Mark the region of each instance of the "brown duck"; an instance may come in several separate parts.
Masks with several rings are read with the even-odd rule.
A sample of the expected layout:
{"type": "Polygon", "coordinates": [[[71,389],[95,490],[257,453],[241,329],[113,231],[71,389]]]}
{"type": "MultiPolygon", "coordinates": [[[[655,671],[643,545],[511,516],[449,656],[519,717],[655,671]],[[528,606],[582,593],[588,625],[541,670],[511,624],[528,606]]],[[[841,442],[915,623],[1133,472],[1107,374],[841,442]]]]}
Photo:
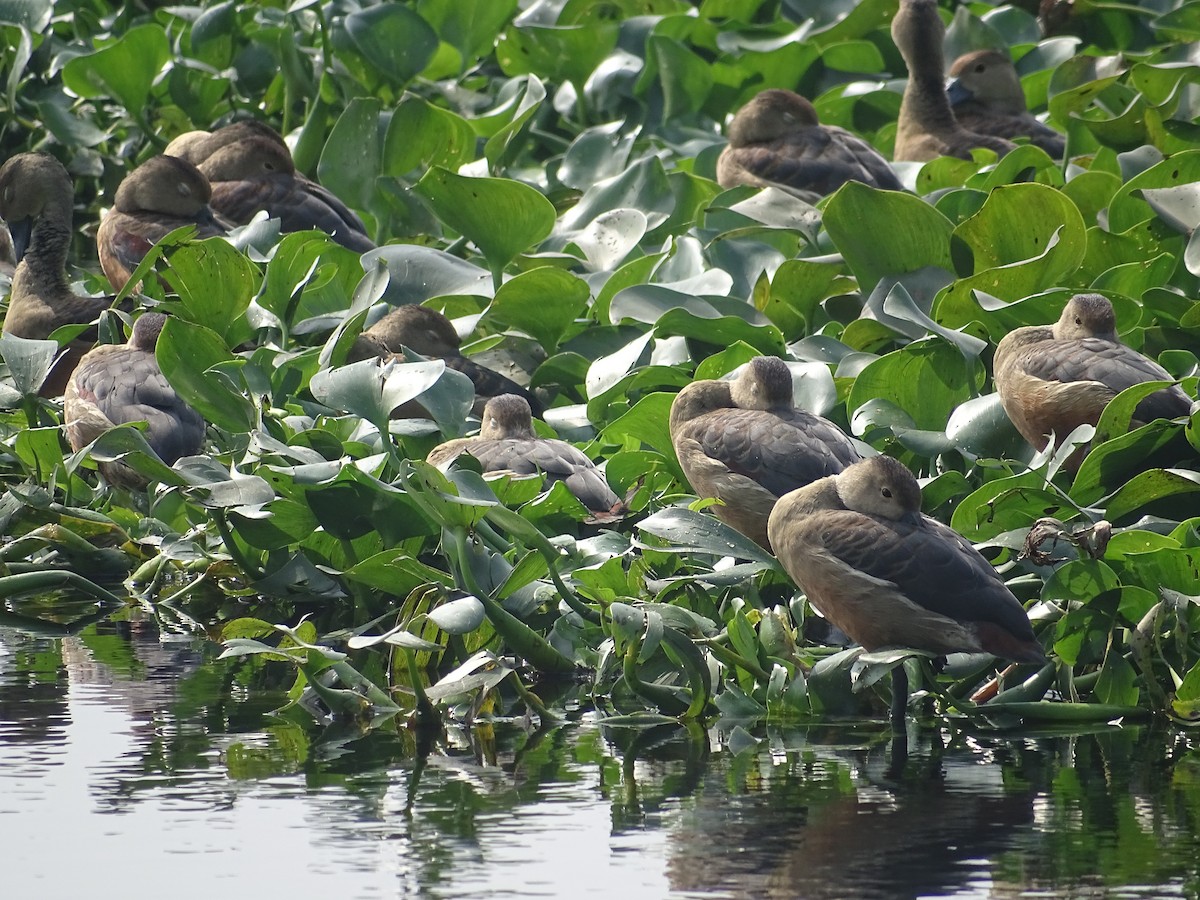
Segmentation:
{"type": "MultiPolygon", "coordinates": [[[[373,357],[387,359],[401,353],[405,347],[425,357],[442,359],[447,366],[467,376],[473,383],[478,400],[474,414],[481,415],[487,399],[504,394],[515,394],[524,398],[535,415],[542,415],[542,405],[529,391],[510,379],[467,358],[460,351],[461,340],[449,319],[441,313],[428,307],[412,304],[395,308],[359,336],[350,352],[348,361],[352,362],[373,357]]],[[[417,411],[410,415],[424,415],[417,411]]]]}
{"type": "Polygon", "coordinates": [[[1061,159],[1065,151],[1065,137],[1040,121],[1028,111],[1020,81],[1015,68],[1006,54],[996,50],[979,50],[960,56],[950,68],[950,80],[946,92],[956,118],[961,126],[973,132],[1008,139],[1024,137],[1056,159],[1061,159]]]}
{"type": "Polygon", "coordinates": [[[120,291],[152,245],[174,229],[187,225],[196,225],[198,239],[226,234],[228,223],[215,217],[209,203],[211,192],[207,179],[192,164],[172,156],[160,155],[149,159],[126,177],[117,189],[113,206],[101,221],[97,234],[98,251],[102,269],[115,289],[120,291]]]}
{"type": "Polygon", "coordinates": [[[962,127],[955,118],[946,94],[942,58],[945,27],[938,13],[936,0],[901,0],[900,7],[891,25],[893,40],[903,56],[909,72],[898,120],[894,158],[899,160],[927,161],[944,155],[970,159],[972,149],[979,147],[990,149],[1002,155],[1015,147],[1012,142],[999,137],[972,132],[962,127]]]}
{"type": "Polygon", "coordinates": [[[242,120],[212,132],[188,132],[171,141],[165,152],[195,164],[212,184],[212,208],[233,222],[244,225],[261,209],[280,221],[283,233],[315,229],[328,233],[341,245],[360,253],[375,248],[361,219],[330,191],[296,171],[290,151],[280,135],[264,123],[253,120],[242,120]]]}
{"type": "Polygon", "coordinates": [[[831,193],[847,181],[854,180],[879,188],[902,191],[902,186],[886,160],[866,141],[840,127],[820,125],[813,105],[805,98],[789,90],[773,89],[761,92],[737,112],[728,129],[729,143],[717,161],[717,180],[724,189],[743,184],[758,186],[777,186],[813,201],[831,193]]]}
{"type": "Polygon", "coordinates": [[[766,524],[779,496],[839,471],[861,458],[851,440],[833,423],[795,407],[791,374],[785,362],[772,356],[752,359],[733,381],[701,380],[684,387],[672,402],[669,433],[682,469],[699,496],[718,498],[722,503],[712,508],[717,517],[769,550],[766,524]]]}
{"type": "Polygon", "coordinates": [[[538,437],[533,430],[531,410],[526,400],[518,395],[506,394],[488,400],[484,412],[479,436],[451,440],[434,448],[427,457],[428,462],[442,468],[463,453],[468,453],[479,461],[484,472],[511,472],[518,475],[542,474],[552,482],[561,480],[586,508],[599,518],[611,518],[624,513],[624,506],[593,462],[576,447],[564,441],[538,437]]]}
{"type": "MultiPolygon", "coordinates": [[[[1120,342],[1116,334],[1114,310],[1109,299],[1096,294],[1081,294],[1070,298],[1057,322],[1051,326],[1029,326],[1016,329],[1001,339],[994,356],[995,383],[1004,409],[1022,436],[1039,451],[1047,446],[1051,432],[1061,440],[1080,424],[1096,424],[1106,404],[1122,390],[1147,381],[1175,380],[1162,366],[1120,342]]],[[[1135,420],[1142,423],[1159,418],[1173,418],[1189,414],[1193,401],[1176,385],[1152,393],[1135,407],[1135,420]]]]}
{"type": "MultiPolygon", "coordinates": [[[[121,345],[100,345],[86,354],[75,371],[64,395],[64,418],[66,435],[72,448],[77,451],[87,446],[108,430],[120,424],[145,421],[148,425],[143,437],[165,464],[172,465],[181,457],[198,453],[203,441],[205,424],[201,416],[179,397],[161,372],[155,357],[156,343],[167,317],[160,313],[144,313],[135,322],[128,343],[121,345]]],[[[101,474],[112,484],[134,489],[144,487],[147,480],[120,461],[97,464],[101,474]]]]}
{"type": "MultiPolygon", "coordinates": [[[[961,534],[921,513],[921,492],[915,478],[899,461],[878,455],[781,497],[769,518],[768,533],[780,563],[826,618],[869,651],[895,647],[936,653],[984,652],[1016,662],[1043,663],[1046,659],[1025,611],[987,560],[961,534]]],[[[902,666],[894,671],[893,720],[902,719],[907,690],[902,666]]]]}
{"type": "MultiPolygon", "coordinates": [[[[59,326],[93,322],[111,303],[112,297],[86,297],[70,291],[65,265],[73,233],[73,186],[67,171],[55,158],[43,153],[21,153],[9,159],[0,170],[0,215],[10,226],[17,263],[12,282],[10,299],[2,331],[29,339],[47,339],[59,326]]],[[[46,396],[61,396],[78,361],[95,342],[96,330],[92,328],[70,344],[49,373],[41,392],[46,396]]]]}

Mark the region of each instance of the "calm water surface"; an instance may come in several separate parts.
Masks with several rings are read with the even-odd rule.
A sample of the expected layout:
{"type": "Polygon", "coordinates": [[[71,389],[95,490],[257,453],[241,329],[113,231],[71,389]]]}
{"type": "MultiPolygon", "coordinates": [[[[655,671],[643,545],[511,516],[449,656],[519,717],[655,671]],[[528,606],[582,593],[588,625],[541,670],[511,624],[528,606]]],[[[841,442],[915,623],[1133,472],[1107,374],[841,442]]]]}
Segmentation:
{"type": "Polygon", "coordinates": [[[322,733],[301,720],[269,716],[285,699],[260,668],[213,660],[219,648],[189,639],[162,637],[150,623],[105,623],[68,638],[50,639],[0,627],[0,897],[184,899],[240,897],[616,898],[1200,897],[1200,752],[1188,736],[1126,726],[1073,736],[1003,738],[926,730],[913,734],[908,759],[894,761],[887,734],[873,727],[784,731],[742,732],[607,728],[585,712],[561,727],[538,732],[519,721],[451,733],[421,762],[411,735],[402,732],[356,739],[322,733]]]}

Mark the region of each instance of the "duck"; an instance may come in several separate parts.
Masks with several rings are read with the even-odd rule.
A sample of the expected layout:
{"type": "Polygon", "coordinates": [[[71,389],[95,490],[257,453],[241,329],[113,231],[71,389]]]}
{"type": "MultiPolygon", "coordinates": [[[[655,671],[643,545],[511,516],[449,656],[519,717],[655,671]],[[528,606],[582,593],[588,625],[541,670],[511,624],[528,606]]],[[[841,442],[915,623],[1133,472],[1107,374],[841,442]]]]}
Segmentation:
{"type": "Polygon", "coordinates": [[[1061,159],[1065,152],[1065,137],[1040,121],[1028,111],[1020,81],[1015,68],[1006,53],[994,49],[984,49],[965,54],[957,58],[949,70],[950,80],[945,89],[955,117],[962,127],[972,132],[1010,139],[1024,137],[1056,159],[1061,159]]]}
{"type": "Polygon", "coordinates": [[[988,148],[1001,156],[1016,147],[1011,141],[991,135],[975,133],[962,127],[955,118],[945,91],[942,49],[946,29],[938,13],[936,0],[901,0],[899,9],[892,22],[891,35],[905,62],[909,73],[898,118],[894,156],[896,160],[926,161],[945,156],[971,159],[971,149],[988,148]]]}
{"type": "Polygon", "coordinates": [[[361,219],[330,191],[296,171],[291,153],[282,137],[269,126],[257,120],[248,119],[236,122],[212,132],[198,131],[184,133],[173,140],[164,151],[196,165],[212,184],[212,208],[233,222],[245,225],[260,209],[279,219],[283,233],[315,229],[329,233],[337,243],[359,253],[376,248],[361,219]]]}
{"type": "Polygon", "coordinates": [[[842,128],[821,125],[811,101],[794,92],[780,88],[761,91],[736,113],[728,128],[728,143],[717,160],[717,181],[725,189],[744,184],[761,187],[775,186],[814,202],[851,180],[887,190],[903,190],[902,185],[885,158],[866,141],[842,128]]]}
{"type": "MultiPolygon", "coordinates": [[[[145,312],[135,321],[127,343],[100,345],[88,352],[75,370],[64,394],[64,427],[69,444],[77,452],[117,425],[146,421],[145,440],[164,463],[171,466],[182,457],[198,453],[203,442],[206,427],[203,418],[177,394],[161,371],[155,356],[155,347],[168,316],[157,312],[145,312]]],[[[99,472],[111,484],[132,489],[144,489],[148,480],[124,463],[116,461],[98,463],[99,472]]]]}
{"type": "Polygon", "coordinates": [[[531,408],[525,398],[515,394],[503,394],[486,401],[479,436],[449,440],[434,448],[426,457],[429,463],[443,469],[463,453],[468,453],[480,463],[484,472],[510,472],[517,475],[543,474],[550,482],[562,481],[570,492],[600,521],[620,517],[625,511],[624,505],[592,461],[575,446],[562,440],[537,437],[533,429],[531,408]]]}
{"type": "Polygon", "coordinates": [[[712,508],[718,518],[770,551],[767,522],[779,496],[839,471],[862,458],[853,442],[834,423],[795,407],[792,375],[784,360],[763,355],[750,360],[732,381],[700,380],[683,387],[672,402],[669,425],[672,443],[684,473],[700,497],[714,497],[722,502],[712,508]]]}
{"type": "MultiPolygon", "coordinates": [[[[1027,442],[1037,450],[1045,449],[1052,433],[1062,440],[1080,424],[1096,424],[1108,402],[1124,389],[1149,381],[1175,381],[1161,365],[1122,343],[1116,333],[1115,314],[1110,300],[1100,294],[1076,294],[1067,302],[1057,322],[1049,326],[1026,326],[1013,330],[1001,339],[994,354],[994,380],[1004,411],[1027,442]]],[[[1190,414],[1193,400],[1176,384],[1143,398],[1134,411],[1134,423],[1141,424],[1160,418],[1170,419],[1190,414]]],[[[1083,455],[1067,462],[1076,469],[1083,455]]]]}
{"type": "MultiPolygon", "coordinates": [[[[73,183],[65,167],[50,154],[34,152],[14,155],[0,167],[0,215],[7,223],[12,239],[16,264],[12,279],[10,299],[3,323],[3,332],[24,338],[45,340],[60,326],[93,323],[112,302],[112,296],[82,296],[71,290],[65,268],[73,232],[73,183]]],[[[97,339],[96,329],[90,328],[69,344],[54,364],[40,390],[43,397],[61,396],[77,363],[97,339]]]]}
{"type": "Polygon", "coordinates": [[[349,363],[375,357],[386,360],[398,356],[406,348],[428,358],[442,359],[447,366],[467,376],[473,383],[477,397],[474,414],[481,415],[487,400],[502,394],[515,394],[524,398],[534,414],[540,416],[543,411],[542,404],[525,388],[503,375],[479,364],[461,354],[461,339],[450,320],[437,310],[414,304],[407,304],[395,308],[359,335],[348,356],[349,363]]]}
{"type": "MultiPolygon", "coordinates": [[[[896,459],[881,454],[849,465],[845,469],[782,496],[767,521],[770,542],[781,565],[822,615],[870,652],[893,648],[917,650],[941,655],[956,652],[981,652],[1018,663],[1044,664],[1047,660],[1026,612],[988,561],[958,532],[921,512],[921,490],[913,474],[896,459]]],[[[901,730],[907,701],[907,683],[903,665],[893,668],[892,722],[901,730]]]]}
{"type": "Polygon", "coordinates": [[[209,204],[211,189],[206,177],[190,162],[167,155],[159,155],[150,158],[126,177],[117,189],[113,206],[101,221],[97,234],[98,251],[102,270],[115,290],[120,291],[151,246],[174,229],[187,225],[196,225],[198,239],[225,235],[231,223],[215,216],[209,204]]]}

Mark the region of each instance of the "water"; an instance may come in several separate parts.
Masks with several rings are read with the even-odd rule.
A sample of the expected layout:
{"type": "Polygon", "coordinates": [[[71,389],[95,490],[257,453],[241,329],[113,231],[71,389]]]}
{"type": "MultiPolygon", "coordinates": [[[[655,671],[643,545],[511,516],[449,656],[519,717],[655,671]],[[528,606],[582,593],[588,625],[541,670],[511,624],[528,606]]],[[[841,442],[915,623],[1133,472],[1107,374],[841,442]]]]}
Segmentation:
{"type": "Polygon", "coordinates": [[[926,730],[913,735],[907,760],[893,759],[887,733],[874,725],[766,732],[757,744],[733,754],[719,731],[608,729],[586,712],[559,728],[536,732],[520,720],[451,733],[421,764],[409,732],[340,737],[267,712],[282,705],[287,672],[213,660],[218,648],[191,640],[164,640],[149,623],[100,623],[73,637],[48,640],[0,627],[0,876],[4,897],[163,899],[272,896],[363,898],[670,898],[1141,897],[1200,896],[1200,755],[1188,735],[1127,726],[1068,736],[1010,738],[926,730]]]}

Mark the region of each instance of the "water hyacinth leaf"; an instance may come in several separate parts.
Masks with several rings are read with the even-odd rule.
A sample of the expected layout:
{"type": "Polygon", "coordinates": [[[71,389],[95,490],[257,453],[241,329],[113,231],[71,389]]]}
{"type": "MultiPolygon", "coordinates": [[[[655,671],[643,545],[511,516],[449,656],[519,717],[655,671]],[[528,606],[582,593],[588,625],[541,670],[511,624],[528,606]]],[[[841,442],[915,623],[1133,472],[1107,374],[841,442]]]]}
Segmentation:
{"type": "Polygon", "coordinates": [[[585,384],[588,398],[595,398],[602,395],[619,383],[634,367],[640,364],[646,354],[654,336],[653,331],[648,331],[635,338],[615,352],[595,358],[588,368],[585,384]]]}
{"type": "Polygon", "coordinates": [[[953,236],[959,272],[968,274],[1045,257],[1042,289],[1056,286],[1079,266],[1083,259],[1086,246],[1086,227],[1079,209],[1061,192],[1047,185],[1027,183],[1003,185],[994,188],[979,211],[954,229],[953,236]],[[963,256],[970,256],[969,268],[963,256]]]}
{"type": "Polygon", "coordinates": [[[557,177],[565,184],[583,191],[599,181],[619,175],[626,170],[637,130],[626,130],[626,123],[617,121],[591,127],[581,132],[566,150],[557,177]]]}
{"type": "Polygon", "coordinates": [[[949,219],[917,197],[899,192],[879,190],[855,181],[848,181],[826,203],[823,220],[826,229],[859,281],[860,288],[868,293],[878,280],[886,276],[898,276],[930,265],[951,270],[950,239],[954,229],[949,219]],[[862,229],[862,222],[904,221],[907,227],[867,232],[862,229]]]}
{"type": "Polygon", "coordinates": [[[675,394],[656,392],[640,398],[631,409],[609,424],[604,431],[604,438],[617,444],[626,438],[632,438],[647,445],[670,459],[674,458],[669,430],[667,426],[671,404],[675,394]]]}
{"type": "Polygon", "coordinates": [[[752,541],[713,517],[682,507],[667,508],[639,522],[636,527],[641,530],[667,541],[671,551],[683,553],[692,552],[708,553],[719,556],[733,556],[769,565],[774,564],[774,558],[752,541]]]}
{"type": "Polygon", "coordinates": [[[552,232],[556,215],[555,209],[542,193],[522,183],[508,179],[464,177],[437,166],[429,169],[415,188],[429,202],[440,219],[476,245],[488,260],[495,275],[519,254],[538,244],[552,232]]]}
{"type": "Polygon", "coordinates": [[[0,354],[9,370],[9,374],[18,393],[23,396],[36,395],[47,376],[59,351],[59,344],[53,340],[37,340],[18,337],[10,333],[4,333],[0,338],[0,354]]]}
{"type": "Polygon", "coordinates": [[[562,217],[559,227],[564,234],[581,230],[598,217],[614,209],[630,208],[639,210],[645,215],[648,229],[653,229],[664,222],[675,207],[675,197],[662,162],[655,155],[637,161],[619,174],[593,183],[587,188],[577,204],[562,217]]]}
{"type": "Polygon", "coordinates": [[[162,461],[147,443],[141,430],[131,424],[126,424],[108,430],[82,451],[97,462],[113,462],[119,460],[141,475],[151,480],[178,486],[187,484],[186,480],[177,472],[162,461]]]}
{"type": "Polygon", "coordinates": [[[1144,197],[1146,189],[1169,189],[1200,180],[1200,149],[1178,153],[1154,165],[1130,179],[1115,193],[1109,205],[1108,229],[1115,233],[1123,232],[1156,215],[1155,211],[1144,197]]]}
{"type": "Polygon", "coordinates": [[[589,268],[594,271],[608,271],[620,265],[646,234],[648,222],[644,213],[635,209],[620,208],[603,213],[578,232],[563,236],[582,252],[589,268]]]}
{"type": "MultiPolygon", "coordinates": [[[[319,161],[317,172],[320,183],[352,207],[367,209],[371,207],[375,192],[375,181],[381,170],[381,141],[379,131],[379,118],[382,105],[378,99],[360,97],[352,100],[337,120],[326,142],[319,161]]],[[[378,9],[398,8],[389,5],[378,9]]]]}
{"type": "Polygon", "coordinates": [[[83,98],[114,98],[124,107],[136,115],[140,113],[146,105],[153,83],[169,60],[171,51],[167,36],[162,27],[156,24],[144,24],[133,27],[121,38],[103,49],[75,57],[66,63],[62,71],[63,82],[74,93],[83,98]]]}
{"type": "Polygon", "coordinates": [[[441,678],[437,683],[426,689],[426,695],[430,700],[440,701],[463,695],[489,691],[510,675],[513,670],[491,651],[481,651],[441,678]]]}
{"type": "Polygon", "coordinates": [[[506,75],[514,76],[534,73],[555,82],[570,81],[579,91],[596,66],[615,49],[619,33],[618,23],[601,21],[583,25],[563,26],[544,26],[533,24],[513,23],[498,37],[495,50],[496,60],[506,75]]]}
{"type": "Polygon", "coordinates": [[[453,579],[448,573],[428,565],[412,557],[410,553],[402,548],[395,548],[382,551],[356,564],[343,572],[343,576],[350,581],[365,585],[375,590],[403,597],[417,587],[430,584],[438,584],[448,588],[453,586],[453,579]]]}
{"type": "Polygon", "coordinates": [[[437,107],[415,94],[406,93],[392,115],[383,147],[382,170],[385,174],[403,176],[416,169],[437,165],[452,170],[473,159],[476,136],[469,123],[454,112],[437,107]]]}
{"type": "Polygon", "coordinates": [[[378,360],[371,359],[319,372],[310,381],[310,390],[316,399],[330,407],[358,415],[376,424],[386,423],[392,411],[402,404],[415,398],[434,384],[445,373],[445,363],[440,360],[407,363],[389,362],[381,366],[378,360]]]}
{"type": "Polygon", "coordinates": [[[373,68],[400,84],[408,82],[427,66],[437,50],[438,37],[430,26],[417,12],[401,4],[382,4],[354,12],[344,18],[344,26],[356,48],[373,68]]]}
{"type": "Polygon", "coordinates": [[[476,130],[489,135],[484,151],[491,172],[498,172],[504,169],[520,149],[529,131],[533,118],[546,98],[546,87],[536,75],[519,76],[501,90],[501,103],[499,112],[469,120],[476,130]],[[497,126],[493,132],[488,128],[497,126]]]}
{"type": "Polygon", "coordinates": [[[163,276],[180,298],[180,304],[171,306],[171,313],[196,324],[209,327],[226,340],[247,309],[259,286],[258,268],[222,238],[212,238],[176,248],[169,255],[169,265],[163,276]]]}
{"type": "Polygon", "coordinates": [[[1023,440],[1001,405],[999,395],[993,392],[969,400],[957,406],[951,414],[946,427],[946,436],[964,453],[972,457],[1019,458],[1024,446],[1023,440]]]}
{"type": "Polygon", "coordinates": [[[925,339],[885,355],[866,366],[854,381],[847,403],[847,409],[855,410],[872,399],[886,400],[907,412],[917,429],[942,432],[954,408],[968,399],[978,378],[977,363],[968,364],[956,347],[940,339],[925,339]]]}
{"type": "Polygon", "coordinates": [[[200,413],[206,421],[233,433],[249,432],[257,425],[257,416],[254,406],[226,372],[220,371],[219,367],[236,363],[235,358],[219,335],[207,327],[170,316],[166,322],[157,343],[155,354],[160,369],[181,398],[200,413]]]}
{"type": "Polygon", "coordinates": [[[547,266],[524,272],[507,281],[498,289],[488,314],[534,337],[550,355],[555,351],[564,332],[584,312],[589,294],[588,286],[584,281],[561,269],[547,266]]]}
{"type": "Polygon", "coordinates": [[[390,304],[396,306],[421,303],[433,297],[462,294],[493,296],[492,278],[486,270],[439,249],[410,244],[392,244],[369,251],[362,256],[362,267],[369,271],[381,261],[386,265],[389,273],[389,282],[383,297],[390,304]]]}

